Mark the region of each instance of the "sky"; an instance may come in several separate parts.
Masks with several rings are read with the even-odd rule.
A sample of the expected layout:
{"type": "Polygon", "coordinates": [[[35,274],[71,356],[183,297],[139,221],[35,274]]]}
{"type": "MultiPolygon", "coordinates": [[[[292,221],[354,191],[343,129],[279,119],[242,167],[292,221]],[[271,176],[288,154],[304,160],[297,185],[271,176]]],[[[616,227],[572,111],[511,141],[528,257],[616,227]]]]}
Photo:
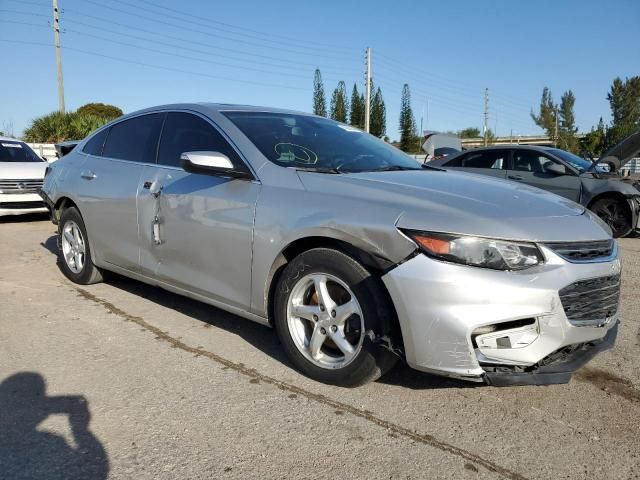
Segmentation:
{"type": "MultiPolygon", "coordinates": [[[[321,69],[328,100],[338,81],[345,80],[349,96],[355,82],[361,91],[364,87],[364,50],[371,47],[373,84],[381,87],[387,110],[387,135],[398,139],[398,123],[402,85],[409,84],[416,123],[424,130],[453,131],[468,127],[482,128],[485,87],[489,89],[489,127],[501,135],[527,135],[543,133],[530,118],[529,111],[539,105],[542,88],[548,85],[558,103],[563,92],[571,88],[576,98],[576,123],[581,131],[588,131],[602,117],[609,121],[609,106],[605,97],[614,78],[640,75],[640,0],[595,1],[464,1],[460,0],[438,1],[272,0],[268,1],[128,0],[59,0],[61,11],[61,40],[66,109],[71,110],[91,101],[117,105],[126,113],[158,104],[205,101],[250,104],[312,111],[313,70],[321,69]]],[[[35,117],[57,110],[58,105],[51,0],[0,0],[0,58],[4,57],[0,86],[0,129],[19,136],[35,117]]]]}

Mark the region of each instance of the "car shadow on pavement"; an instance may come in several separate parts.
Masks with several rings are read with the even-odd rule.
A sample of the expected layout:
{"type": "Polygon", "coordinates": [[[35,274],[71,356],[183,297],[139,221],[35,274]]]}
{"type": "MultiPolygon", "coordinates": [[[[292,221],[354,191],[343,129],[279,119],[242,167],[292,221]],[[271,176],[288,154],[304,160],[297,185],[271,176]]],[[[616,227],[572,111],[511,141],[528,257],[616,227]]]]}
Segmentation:
{"type": "MultiPolygon", "coordinates": [[[[163,307],[171,309],[204,323],[206,327],[213,326],[234,334],[269,356],[290,368],[295,368],[288,360],[274,330],[199,301],[188,298],[108,271],[105,282],[112,286],[155,303],[163,307]]],[[[473,388],[483,384],[445,378],[414,370],[399,362],[393,370],[380,379],[377,383],[400,386],[415,389],[473,388]]],[[[40,245],[54,255],[58,256],[57,237],[52,235],[40,245]]]]}
{"type": "Polygon", "coordinates": [[[88,428],[91,417],[86,398],[80,395],[60,396],[47,396],[45,379],[39,374],[34,372],[21,372],[10,376],[0,383],[0,470],[2,478],[21,479],[72,479],[89,478],[97,480],[105,479],[109,471],[109,461],[104,447],[88,428]],[[67,416],[74,444],[70,445],[63,436],[44,430],[37,430],[38,425],[51,415],[63,415],[67,416]]]}
{"type": "Polygon", "coordinates": [[[0,224],[13,223],[24,223],[40,221],[45,221],[49,219],[49,213],[29,213],[31,214],[16,215],[12,215],[0,216],[0,224]]]}
{"type": "Polygon", "coordinates": [[[389,385],[399,386],[416,390],[444,389],[457,388],[475,388],[484,386],[483,383],[472,382],[443,377],[415,370],[404,364],[399,363],[395,368],[377,381],[377,383],[389,385]]]}

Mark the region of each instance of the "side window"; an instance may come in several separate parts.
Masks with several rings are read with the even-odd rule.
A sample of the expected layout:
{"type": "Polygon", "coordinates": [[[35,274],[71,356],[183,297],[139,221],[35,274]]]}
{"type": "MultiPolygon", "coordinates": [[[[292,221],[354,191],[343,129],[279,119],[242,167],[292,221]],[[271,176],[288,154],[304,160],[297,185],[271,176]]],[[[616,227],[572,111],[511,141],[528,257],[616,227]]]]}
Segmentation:
{"type": "Polygon", "coordinates": [[[106,139],[109,132],[108,127],[92,137],[83,148],[83,152],[91,155],[100,156],[106,139]]]}
{"type": "Polygon", "coordinates": [[[461,167],[464,160],[468,155],[460,155],[455,158],[444,164],[444,167],[461,167]]]}
{"type": "Polygon", "coordinates": [[[155,163],[156,158],[156,150],[164,113],[155,113],[137,117],[123,121],[112,126],[103,149],[102,156],[126,160],[150,163],[155,163]]]}
{"type": "Polygon", "coordinates": [[[487,150],[468,154],[462,161],[462,167],[473,168],[496,169],[501,169],[505,168],[505,161],[506,155],[505,151],[497,150],[487,150]]]}
{"type": "Polygon", "coordinates": [[[514,150],[513,159],[514,166],[513,169],[520,171],[526,171],[536,173],[546,173],[546,167],[550,164],[558,163],[546,156],[538,152],[530,150],[514,150]]]}
{"type": "Polygon", "coordinates": [[[235,151],[219,132],[203,119],[193,114],[177,112],[168,113],[162,132],[158,157],[158,164],[169,166],[180,166],[180,157],[182,153],[192,151],[215,151],[225,154],[237,168],[246,169],[244,164],[235,151]]]}

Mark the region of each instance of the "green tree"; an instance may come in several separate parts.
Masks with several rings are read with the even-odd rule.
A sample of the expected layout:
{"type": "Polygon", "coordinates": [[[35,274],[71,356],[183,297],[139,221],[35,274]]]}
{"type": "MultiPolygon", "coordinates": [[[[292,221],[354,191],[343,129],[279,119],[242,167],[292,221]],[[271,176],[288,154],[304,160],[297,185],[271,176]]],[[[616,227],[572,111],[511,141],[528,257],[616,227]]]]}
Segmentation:
{"type": "Polygon", "coordinates": [[[25,141],[39,143],[55,143],[67,140],[81,140],[95,130],[109,121],[109,119],[89,114],[79,113],[77,111],[65,113],[56,112],[34,119],[31,125],[25,131],[24,137],[25,141]]]}
{"type": "Polygon", "coordinates": [[[123,111],[118,107],[112,105],[101,103],[88,103],[78,108],[76,112],[80,114],[85,114],[108,119],[108,120],[112,120],[119,117],[123,115],[123,111]]]}
{"type": "Polygon", "coordinates": [[[313,107],[313,114],[326,117],[327,115],[326,99],[325,95],[323,82],[321,73],[319,69],[316,69],[314,75],[313,107]]]}
{"type": "Polygon", "coordinates": [[[349,107],[345,83],[344,81],[340,81],[333,93],[330,104],[330,118],[337,121],[345,123],[347,122],[349,107]]]}
{"type": "Polygon", "coordinates": [[[457,136],[464,139],[465,138],[477,138],[481,137],[481,134],[480,129],[473,127],[469,127],[456,132],[457,136]]]}
{"type": "Polygon", "coordinates": [[[583,157],[591,159],[599,158],[607,146],[607,133],[603,119],[601,116],[597,127],[592,127],[590,132],[584,135],[579,142],[579,147],[580,153],[583,157]]]}
{"type": "Polygon", "coordinates": [[[558,113],[559,118],[558,137],[558,146],[561,148],[574,153],[578,153],[579,149],[579,143],[576,134],[578,130],[575,124],[575,117],[574,113],[575,97],[572,91],[569,90],[563,93],[558,113]]]}
{"type": "Polygon", "coordinates": [[[386,107],[380,87],[377,88],[371,100],[370,113],[370,133],[379,138],[383,137],[386,133],[386,107]]]}
{"type": "Polygon", "coordinates": [[[614,79],[610,90],[606,98],[610,104],[612,120],[611,126],[607,133],[607,146],[613,146],[624,138],[640,128],[640,75],[635,77],[627,78],[623,81],[619,78],[614,79]]]}
{"type": "Polygon", "coordinates": [[[557,110],[557,105],[554,103],[552,95],[548,87],[544,87],[538,113],[537,116],[531,109],[531,117],[537,126],[543,129],[551,139],[555,139],[556,114],[557,110]]]}
{"type": "Polygon", "coordinates": [[[399,145],[400,149],[406,152],[411,152],[416,150],[417,141],[416,124],[411,105],[411,99],[409,86],[408,84],[404,84],[402,92],[399,128],[400,132],[400,140],[399,145]]]}
{"type": "Polygon", "coordinates": [[[365,128],[364,127],[365,101],[363,96],[358,92],[357,85],[354,83],[352,91],[350,106],[350,114],[349,116],[351,125],[361,129],[365,128]]]}

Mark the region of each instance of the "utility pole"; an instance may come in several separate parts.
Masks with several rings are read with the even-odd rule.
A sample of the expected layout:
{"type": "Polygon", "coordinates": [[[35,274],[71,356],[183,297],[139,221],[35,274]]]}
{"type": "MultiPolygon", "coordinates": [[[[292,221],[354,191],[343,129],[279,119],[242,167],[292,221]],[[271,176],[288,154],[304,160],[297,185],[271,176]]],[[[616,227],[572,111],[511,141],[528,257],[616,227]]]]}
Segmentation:
{"type": "Polygon", "coordinates": [[[56,57],[57,71],[58,97],[59,109],[60,113],[65,113],[64,89],[63,82],[62,63],[60,43],[59,11],[58,4],[58,0],[53,0],[53,20],[54,42],[55,53],[56,57]]]}
{"type": "Polygon", "coordinates": [[[367,47],[365,57],[366,66],[365,79],[366,88],[365,99],[365,131],[368,132],[370,131],[370,114],[371,92],[371,49],[367,47]]]}
{"type": "Polygon", "coordinates": [[[484,131],[484,146],[486,147],[488,144],[487,132],[488,126],[488,119],[489,97],[489,89],[485,87],[484,109],[484,123],[483,127],[484,131]]]}
{"type": "Polygon", "coordinates": [[[555,148],[559,147],[558,146],[558,109],[556,105],[555,112],[555,129],[554,140],[555,148]]]}

